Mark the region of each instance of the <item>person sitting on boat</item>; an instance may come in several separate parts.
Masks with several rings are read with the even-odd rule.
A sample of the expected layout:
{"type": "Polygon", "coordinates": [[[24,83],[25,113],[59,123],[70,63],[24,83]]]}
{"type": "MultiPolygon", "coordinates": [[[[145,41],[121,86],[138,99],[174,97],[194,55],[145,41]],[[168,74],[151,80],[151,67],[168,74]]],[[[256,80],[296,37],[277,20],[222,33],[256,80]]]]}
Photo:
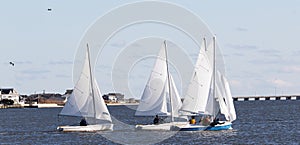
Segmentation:
{"type": "Polygon", "coordinates": [[[192,116],[190,120],[189,119],[190,124],[196,124],[196,121],[195,116],[192,116]]]}
{"type": "Polygon", "coordinates": [[[86,120],[84,119],[86,118],[82,118],[80,122],[80,126],[87,126],[88,125],[86,120]]]}
{"type": "Polygon", "coordinates": [[[220,124],[224,124],[226,122],[221,122],[220,123],[219,118],[215,118],[211,124],[210,122],[210,126],[214,127],[215,125],[220,124]]]}
{"type": "Polygon", "coordinates": [[[159,115],[156,115],[153,121],[153,124],[158,124],[162,121],[161,120],[158,116],[159,115]]]}
{"type": "Polygon", "coordinates": [[[203,126],[207,126],[210,125],[210,116],[205,116],[207,117],[203,118],[201,123],[203,126]]]}

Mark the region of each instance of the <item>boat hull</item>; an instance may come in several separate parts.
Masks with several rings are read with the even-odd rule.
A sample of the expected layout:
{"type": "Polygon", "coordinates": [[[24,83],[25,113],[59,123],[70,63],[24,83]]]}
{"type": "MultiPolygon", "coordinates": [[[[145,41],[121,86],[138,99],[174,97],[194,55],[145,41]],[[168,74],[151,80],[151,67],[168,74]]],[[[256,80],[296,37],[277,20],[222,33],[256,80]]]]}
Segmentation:
{"type": "Polygon", "coordinates": [[[168,131],[172,130],[173,131],[177,131],[175,130],[179,128],[174,128],[174,126],[186,125],[188,123],[184,122],[172,122],[170,123],[165,123],[159,124],[155,125],[157,124],[141,125],[136,125],[135,128],[137,130],[163,130],[168,131]]]}
{"type": "Polygon", "coordinates": [[[186,131],[214,131],[227,130],[232,129],[231,125],[233,124],[229,122],[224,122],[224,124],[220,124],[213,126],[215,127],[210,126],[196,125],[186,124],[188,125],[177,125],[173,127],[177,129],[175,130],[186,131]]]}
{"type": "Polygon", "coordinates": [[[98,124],[100,125],[95,125],[79,126],[61,126],[57,127],[58,132],[59,131],[68,132],[89,132],[104,131],[108,130],[112,131],[113,129],[113,124],[98,124]]]}
{"type": "Polygon", "coordinates": [[[228,122],[223,123],[225,124],[220,124],[213,126],[215,127],[209,126],[205,129],[208,131],[216,131],[227,130],[232,129],[232,123],[228,122]]]}
{"type": "Polygon", "coordinates": [[[184,126],[175,126],[179,128],[177,129],[180,131],[202,131],[206,129],[208,127],[206,126],[198,125],[194,125],[188,124],[184,126]]]}

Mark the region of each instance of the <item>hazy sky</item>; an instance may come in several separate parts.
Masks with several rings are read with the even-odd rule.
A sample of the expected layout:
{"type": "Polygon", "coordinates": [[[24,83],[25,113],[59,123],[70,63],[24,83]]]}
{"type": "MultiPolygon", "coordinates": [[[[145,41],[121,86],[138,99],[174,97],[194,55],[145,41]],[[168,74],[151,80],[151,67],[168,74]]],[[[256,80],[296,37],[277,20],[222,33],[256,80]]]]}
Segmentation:
{"type": "MultiPolygon", "coordinates": [[[[169,1],[185,8],[196,14],[207,24],[210,29],[217,37],[218,43],[223,52],[225,63],[227,76],[230,82],[232,93],[235,96],[248,95],[274,95],[291,94],[300,95],[300,78],[299,76],[300,72],[300,51],[299,47],[300,21],[300,1],[296,0],[266,0],[262,1],[256,0],[248,1],[226,0],[228,1],[205,0],[195,0],[183,1],[179,0],[177,1],[169,1]]],[[[133,1],[109,1],[105,2],[96,0],[85,1],[65,0],[2,0],[0,6],[0,47],[1,51],[0,56],[0,87],[14,87],[19,93],[24,94],[38,93],[43,91],[50,92],[64,93],[66,89],[73,88],[73,64],[79,44],[87,29],[98,19],[112,9],[133,1]],[[15,62],[15,67],[9,64],[10,61],[15,62]],[[47,11],[50,7],[52,11],[47,11]]],[[[111,47],[122,47],[128,43],[121,33],[108,44],[111,47]]],[[[114,91],[109,79],[98,80],[102,93],[106,93],[114,91]]],[[[130,81],[138,84],[136,95],[140,93],[146,81],[130,81]]],[[[107,69],[111,66],[100,65],[96,68],[96,72],[101,73],[101,69],[107,69]]],[[[102,77],[112,77],[108,74],[102,74],[102,77]]],[[[178,20],[183,19],[179,16],[173,16],[178,20]]],[[[195,53],[190,55],[197,55],[196,50],[195,53]]],[[[136,30],[140,27],[136,25],[136,30]]]]}

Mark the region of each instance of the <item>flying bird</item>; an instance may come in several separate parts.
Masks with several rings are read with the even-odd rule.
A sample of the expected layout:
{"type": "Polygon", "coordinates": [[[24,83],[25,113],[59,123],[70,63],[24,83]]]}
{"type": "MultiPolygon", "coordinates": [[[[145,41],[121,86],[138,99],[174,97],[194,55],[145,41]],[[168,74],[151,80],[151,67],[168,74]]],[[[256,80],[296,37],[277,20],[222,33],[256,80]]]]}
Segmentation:
{"type": "Polygon", "coordinates": [[[14,66],[15,64],[13,62],[9,62],[10,65],[14,66]]]}
{"type": "Polygon", "coordinates": [[[53,10],[50,8],[47,9],[49,12],[53,10]]]}

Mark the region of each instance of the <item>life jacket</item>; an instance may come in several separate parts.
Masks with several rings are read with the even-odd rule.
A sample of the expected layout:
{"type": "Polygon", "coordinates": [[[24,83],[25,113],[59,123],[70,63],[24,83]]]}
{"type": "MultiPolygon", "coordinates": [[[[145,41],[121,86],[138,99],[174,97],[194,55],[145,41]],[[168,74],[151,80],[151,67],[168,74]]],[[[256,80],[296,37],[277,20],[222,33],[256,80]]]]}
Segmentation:
{"type": "Polygon", "coordinates": [[[191,119],[190,122],[190,124],[196,124],[196,120],[195,119],[191,119]]]}

